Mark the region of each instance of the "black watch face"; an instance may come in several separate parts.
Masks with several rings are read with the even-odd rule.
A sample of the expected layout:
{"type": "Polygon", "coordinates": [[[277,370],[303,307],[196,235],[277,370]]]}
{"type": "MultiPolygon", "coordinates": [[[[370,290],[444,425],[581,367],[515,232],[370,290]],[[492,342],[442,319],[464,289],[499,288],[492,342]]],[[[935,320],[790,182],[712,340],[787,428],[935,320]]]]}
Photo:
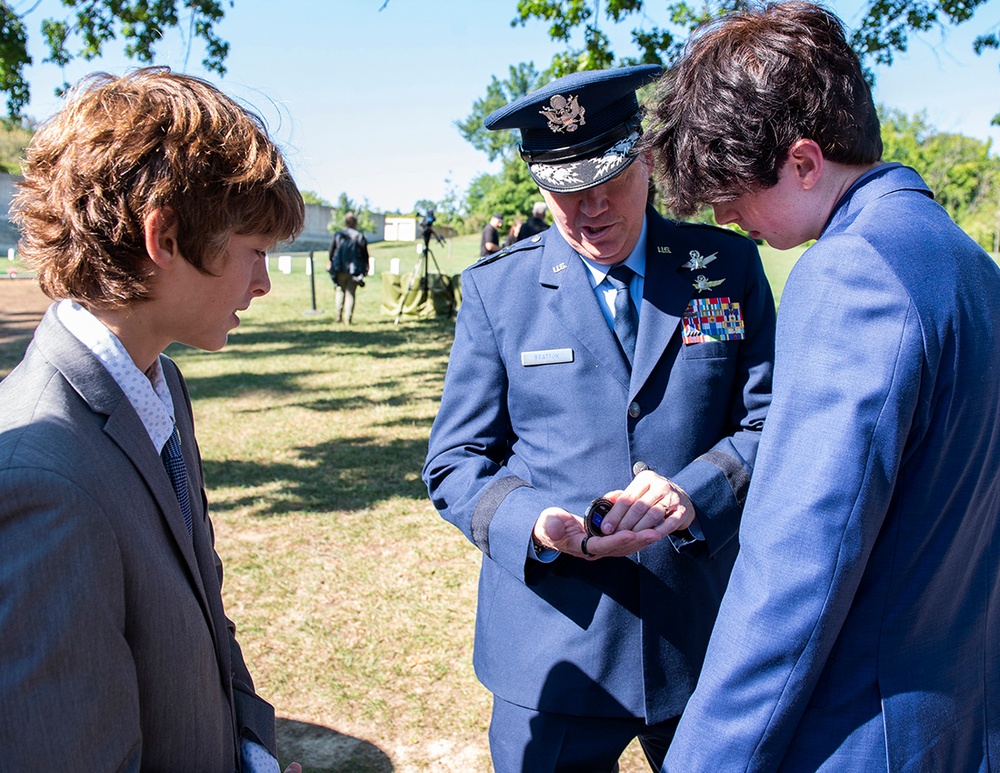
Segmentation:
{"type": "Polygon", "coordinates": [[[584,518],[586,530],[589,536],[602,536],[601,527],[604,517],[610,510],[614,506],[612,502],[604,498],[597,498],[591,502],[586,511],[584,518]]]}

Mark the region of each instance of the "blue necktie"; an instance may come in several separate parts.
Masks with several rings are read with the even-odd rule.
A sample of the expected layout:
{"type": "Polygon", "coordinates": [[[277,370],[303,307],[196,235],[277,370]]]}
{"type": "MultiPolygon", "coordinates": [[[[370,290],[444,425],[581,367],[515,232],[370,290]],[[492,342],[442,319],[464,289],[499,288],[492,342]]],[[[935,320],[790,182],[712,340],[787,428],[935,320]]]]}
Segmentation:
{"type": "Polygon", "coordinates": [[[615,310],[614,331],[630,367],[633,363],[637,332],[637,315],[635,307],[630,298],[629,285],[634,272],[625,265],[619,265],[612,268],[606,275],[606,279],[616,291],[614,306],[615,310]]]}
{"type": "Polygon", "coordinates": [[[193,535],[193,522],[189,494],[186,468],[181,451],[181,446],[178,432],[175,426],[171,435],[161,452],[161,456],[179,503],[189,535],[193,535]]]}

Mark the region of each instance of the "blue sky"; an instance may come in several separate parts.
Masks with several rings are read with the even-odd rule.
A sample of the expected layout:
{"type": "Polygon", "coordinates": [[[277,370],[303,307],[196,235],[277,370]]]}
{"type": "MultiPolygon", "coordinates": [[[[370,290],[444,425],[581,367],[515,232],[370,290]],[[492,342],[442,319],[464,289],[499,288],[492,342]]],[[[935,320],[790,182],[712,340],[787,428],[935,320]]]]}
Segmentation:
{"type": "MultiPolygon", "coordinates": [[[[225,78],[201,69],[202,47],[189,49],[182,34],[170,33],[158,51],[158,62],[208,79],[260,112],[285,151],[300,187],[332,200],[342,192],[384,210],[410,210],[418,199],[440,200],[450,184],[461,194],[477,174],[499,169],[462,139],[452,123],[469,115],[473,101],[483,95],[492,75],[506,78],[509,66],[528,60],[543,70],[558,47],[548,37],[543,22],[511,28],[517,0],[387,0],[354,0],[236,0],[217,32],[231,45],[225,78]]],[[[936,31],[911,40],[910,52],[898,56],[893,66],[877,70],[876,101],[912,114],[924,109],[935,128],[992,140],[994,152],[1000,152],[1000,128],[988,126],[990,118],[1000,110],[1000,55],[992,51],[979,58],[970,50],[973,36],[1000,23],[1000,0],[991,0],[977,12],[968,32],[956,28],[943,40],[936,31]]],[[[73,64],[64,71],[43,62],[40,19],[66,14],[57,0],[42,0],[26,19],[35,63],[28,71],[34,97],[26,112],[41,120],[59,108],[52,88],[98,68],[118,73],[131,65],[114,45],[100,61],[73,64]]],[[[835,0],[829,4],[850,27],[860,20],[860,0],[835,0]]],[[[610,31],[618,55],[629,55],[627,32],[636,24],[631,20],[620,32],[610,31]]],[[[37,0],[21,0],[12,4],[22,12],[35,5],[37,0]]],[[[666,2],[653,0],[646,4],[657,12],[666,2]]]]}

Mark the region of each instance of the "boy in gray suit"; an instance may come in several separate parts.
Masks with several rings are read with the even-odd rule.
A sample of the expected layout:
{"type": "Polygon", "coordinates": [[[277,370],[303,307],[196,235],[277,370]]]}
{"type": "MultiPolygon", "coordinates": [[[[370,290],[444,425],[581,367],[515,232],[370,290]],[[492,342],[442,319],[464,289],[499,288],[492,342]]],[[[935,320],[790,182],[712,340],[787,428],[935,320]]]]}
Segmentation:
{"type": "Polygon", "coordinates": [[[269,292],[266,250],[302,230],[304,205],[284,160],[258,119],[204,81],[150,67],[119,78],[97,73],[79,84],[63,109],[38,131],[30,145],[14,212],[22,232],[21,252],[54,302],[39,326],[24,359],[0,385],[0,718],[0,750],[9,769],[276,771],[273,707],[257,696],[221,598],[222,570],[214,544],[187,388],[175,364],[161,353],[173,341],[213,351],[220,349],[252,300],[269,292]]]}

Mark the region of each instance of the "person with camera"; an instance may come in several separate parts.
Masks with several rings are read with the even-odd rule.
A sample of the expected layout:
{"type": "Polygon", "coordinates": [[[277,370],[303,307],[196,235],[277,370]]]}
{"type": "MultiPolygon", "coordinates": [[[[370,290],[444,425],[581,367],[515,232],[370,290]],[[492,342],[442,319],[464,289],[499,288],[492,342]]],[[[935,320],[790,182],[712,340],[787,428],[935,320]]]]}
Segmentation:
{"type": "Polygon", "coordinates": [[[356,288],[365,286],[364,279],[369,270],[369,257],[367,241],[364,235],[357,230],[357,219],[355,213],[349,212],[344,217],[345,228],[334,235],[329,254],[328,271],[335,286],[336,299],[335,314],[336,322],[351,325],[353,316],[356,288]]]}
{"type": "Polygon", "coordinates": [[[555,226],[470,267],[462,275],[463,296],[439,411],[433,425],[423,477],[436,508],[482,552],[474,658],[477,676],[494,696],[489,738],[496,772],[612,771],[625,747],[637,737],[657,770],[695,681],[737,549],[737,530],[769,399],[776,309],[754,241],[727,230],[666,220],[647,204],[651,160],[638,149],[642,115],[635,91],[660,74],[660,66],[641,66],[568,75],[500,109],[485,120],[488,129],[520,129],[521,153],[553,216],[555,226]],[[598,526],[587,504],[603,496],[611,505],[598,526]]]}

